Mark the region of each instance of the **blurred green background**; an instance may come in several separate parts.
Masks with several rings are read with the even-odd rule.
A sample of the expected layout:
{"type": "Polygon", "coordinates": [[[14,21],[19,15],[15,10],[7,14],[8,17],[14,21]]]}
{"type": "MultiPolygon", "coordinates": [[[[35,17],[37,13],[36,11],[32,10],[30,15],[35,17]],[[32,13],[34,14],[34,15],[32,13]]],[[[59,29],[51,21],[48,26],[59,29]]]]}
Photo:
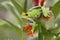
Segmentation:
{"type": "MultiPolygon", "coordinates": [[[[10,26],[8,26],[9,24],[6,23],[5,24],[0,24],[1,26],[0,26],[0,40],[20,40],[18,33],[15,31],[15,29],[10,26]]],[[[17,25],[18,23],[16,22],[17,21],[16,18],[5,8],[0,4],[0,19],[6,19],[17,25]]],[[[46,22],[46,24],[48,27],[47,27],[48,30],[50,28],[51,30],[52,26],[54,26],[54,24],[55,24],[55,26],[57,26],[60,25],[60,12],[57,13],[59,15],[56,17],[56,19],[52,18],[50,20],[46,22]],[[56,21],[56,25],[55,23],[54,20],[56,21]],[[59,13],[59,14],[58,13],[59,13]],[[51,23],[52,23],[52,24],[51,23]],[[48,25],[47,24],[48,24],[48,25]]],[[[46,5],[46,7],[50,8],[49,7],[53,7],[55,3],[58,2],[58,0],[46,0],[46,4],[45,5],[46,5]]],[[[28,38],[26,38],[27,35],[23,34],[23,35],[25,35],[24,38],[26,38],[27,40],[36,40],[36,38],[38,37],[38,33],[33,34],[35,35],[33,38],[32,37],[28,36],[28,38]]],[[[27,10],[30,9],[33,6],[32,0],[28,0],[28,5],[27,5],[28,8],[27,8],[27,10]]],[[[0,0],[0,3],[9,2],[10,0],[0,0]]],[[[23,0],[17,0],[21,4],[22,7],[24,5],[23,2],[22,2],[23,0]]],[[[17,13],[19,15],[19,14],[17,13]]],[[[1,21],[0,22],[1,23],[1,21]]],[[[16,10],[16,9],[15,10],[16,10]]],[[[60,10],[59,11],[60,11],[60,10]]],[[[4,23],[4,22],[3,22],[4,23]]],[[[48,39],[47,40],[48,40],[48,39]]]]}

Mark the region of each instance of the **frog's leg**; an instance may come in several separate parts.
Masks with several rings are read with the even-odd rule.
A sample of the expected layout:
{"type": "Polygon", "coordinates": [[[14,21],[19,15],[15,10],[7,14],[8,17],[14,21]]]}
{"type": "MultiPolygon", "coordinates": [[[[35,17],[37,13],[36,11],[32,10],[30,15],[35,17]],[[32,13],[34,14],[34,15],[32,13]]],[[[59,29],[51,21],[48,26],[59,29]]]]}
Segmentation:
{"type": "Polygon", "coordinates": [[[43,6],[45,1],[46,0],[40,0],[40,5],[43,6]]]}
{"type": "Polygon", "coordinates": [[[34,32],[36,24],[36,22],[33,22],[32,27],[32,31],[34,32]]]}
{"type": "Polygon", "coordinates": [[[29,24],[25,25],[23,28],[25,29],[23,30],[27,30],[31,28],[32,26],[29,24]]]}
{"type": "Polygon", "coordinates": [[[34,6],[38,6],[39,0],[33,0],[33,2],[34,6]]]}
{"type": "Polygon", "coordinates": [[[49,16],[44,6],[41,7],[44,17],[45,15],[45,17],[49,16]]]}
{"type": "Polygon", "coordinates": [[[32,26],[32,30],[30,30],[34,33],[35,28],[36,24],[36,22],[33,22],[32,26]]]}
{"type": "Polygon", "coordinates": [[[30,35],[34,36],[34,32],[36,24],[36,22],[33,22],[32,27],[32,29],[27,33],[30,35]]]}

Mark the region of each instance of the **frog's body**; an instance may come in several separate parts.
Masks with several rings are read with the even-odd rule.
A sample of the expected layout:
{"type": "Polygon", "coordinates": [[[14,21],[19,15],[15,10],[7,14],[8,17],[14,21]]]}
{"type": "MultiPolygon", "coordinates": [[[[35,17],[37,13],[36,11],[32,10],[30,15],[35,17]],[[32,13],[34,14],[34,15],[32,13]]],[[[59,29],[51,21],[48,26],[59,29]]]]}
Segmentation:
{"type": "Polygon", "coordinates": [[[23,12],[22,14],[22,18],[31,18],[36,16],[40,13],[41,9],[40,7],[37,8],[35,7],[31,9],[27,12],[28,14],[28,16],[24,15],[27,14],[23,12]]]}
{"type": "Polygon", "coordinates": [[[36,23],[32,18],[33,18],[38,15],[39,16],[41,16],[42,13],[46,18],[48,16],[48,12],[47,14],[46,10],[44,6],[40,7],[41,6],[37,6],[32,8],[27,12],[27,16],[26,13],[23,12],[21,16],[22,18],[26,18],[27,20],[27,17],[29,21],[32,21],[33,20],[32,28],[30,32],[29,30],[29,33],[33,34],[33,33],[35,29],[36,23]]]}
{"type": "Polygon", "coordinates": [[[41,14],[41,11],[46,18],[48,16],[48,12],[47,14],[46,10],[44,6],[40,7],[41,6],[37,6],[32,8],[27,12],[28,16],[24,15],[27,14],[23,12],[21,16],[23,17],[21,18],[32,18],[40,14],[41,14]]]}

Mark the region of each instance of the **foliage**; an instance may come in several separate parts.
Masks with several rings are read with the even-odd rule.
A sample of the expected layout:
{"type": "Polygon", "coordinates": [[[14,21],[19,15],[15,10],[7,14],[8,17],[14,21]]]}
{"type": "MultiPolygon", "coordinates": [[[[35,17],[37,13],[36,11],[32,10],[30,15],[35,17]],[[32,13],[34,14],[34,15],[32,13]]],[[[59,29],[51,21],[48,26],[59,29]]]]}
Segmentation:
{"type": "MultiPolygon", "coordinates": [[[[27,2],[28,0],[26,0],[24,1],[24,7],[21,6],[20,4],[17,2],[17,0],[10,0],[9,2],[5,2],[3,3],[4,2],[0,3],[2,6],[4,6],[6,9],[9,10],[15,17],[20,27],[22,28],[17,27],[19,26],[14,24],[15,24],[5,19],[2,19],[0,20],[0,25],[5,25],[5,23],[9,24],[9,26],[10,26],[15,29],[18,34],[20,38],[20,40],[26,40],[24,39],[25,37],[24,37],[24,31],[22,26],[25,25],[26,23],[30,23],[28,21],[20,17],[21,16],[22,12],[26,12],[27,11],[27,2]],[[17,15],[17,12],[19,13],[19,16],[17,15]],[[15,9],[17,10],[15,11],[15,9]],[[18,11],[16,12],[16,11],[18,11]],[[25,21],[23,22],[23,21],[25,21]]],[[[35,29],[38,30],[38,37],[37,40],[59,40],[60,39],[60,36],[59,36],[60,35],[60,25],[58,25],[57,27],[54,26],[55,28],[52,28],[47,30],[47,28],[45,27],[45,23],[46,21],[44,22],[45,21],[40,18],[40,19],[37,19],[35,20],[37,22],[38,26],[37,26],[38,29],[35,29]]],[[[55,19],[56,19],[57,16],[60,10],[60,0],[53,7],[50,8],[50,10],[52,11],[55,17],[55,19]]],[[[55,23],[55,24],[57,24],[55,23]]],[[[55,21],[55,20],[54,20],[55,21]]],[[[27,39],[26,39],[27,40],[27,39]]]]}

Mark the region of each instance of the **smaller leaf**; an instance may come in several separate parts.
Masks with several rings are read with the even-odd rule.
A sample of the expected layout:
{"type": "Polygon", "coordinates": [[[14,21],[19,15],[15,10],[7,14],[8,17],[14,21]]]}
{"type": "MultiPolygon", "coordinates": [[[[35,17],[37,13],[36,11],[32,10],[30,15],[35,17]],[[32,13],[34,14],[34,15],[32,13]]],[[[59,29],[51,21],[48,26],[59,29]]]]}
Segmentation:
{"type": "Polygon", "coordinates": [[[9,21],[5,19],[1,19],[3,20],[7,23],[11,25],[11,27],[15,29],[17,32],[20,38],[20,40],[24,39],[23,38],[23,33],[22,29],[19,28],[15,25],[9,21]]]}
{"type": "Polygon", "coordinates": [[[27,0],[24,0],[24,10],[26,13],[27,9],[27,0]]]}
{"type": "Polygon", "coordinates": [[[0,19],[0,25],[4,25],[6,23],[0,19]]]}
{"type": "Polygon", "coordinates": [[[20,25],[22,25],[22,21],[23,23],[22,19],[20,19],[18,15],[17,15],[15,10],[14,9],[14,8],[11,4],[7,3],[5,4],[1,4],[6,8],[8,9],[6,10],[10,10],[8,11],[13,12],[11,13],[15,16],[18,21],[19,21],[20,25]]]}
{"type": "Polygon", "coordinates": [[[18,3],[16,0],[11,0],[11,1],[13,4],[17,9],[19,13],[22,13],[24,10],[18,3]]]}
{"type": "Polygon", "coordinates": [[[60,36],[59,35],[56,39],[56,40],[60,40],[60,36]]]}
{"type": "Polygon", "coordinates": [[[60,32],[60,25],[57,26],[57,27],[51,30],[53,34],[54,33],[59,34],[60,32]]]}
{"type": "Polygon", "coordinates": [[[55,16],[56,17],[60,11],[60,1],[59,1],[52,7],[51,8],[51,9],[55,16]]]}
{"type": "Polygon", "coordinates": [[[47,32],[42,34],[44,35],[44,40],[55,40],[56,36],[54,34],[47,32]]]}

